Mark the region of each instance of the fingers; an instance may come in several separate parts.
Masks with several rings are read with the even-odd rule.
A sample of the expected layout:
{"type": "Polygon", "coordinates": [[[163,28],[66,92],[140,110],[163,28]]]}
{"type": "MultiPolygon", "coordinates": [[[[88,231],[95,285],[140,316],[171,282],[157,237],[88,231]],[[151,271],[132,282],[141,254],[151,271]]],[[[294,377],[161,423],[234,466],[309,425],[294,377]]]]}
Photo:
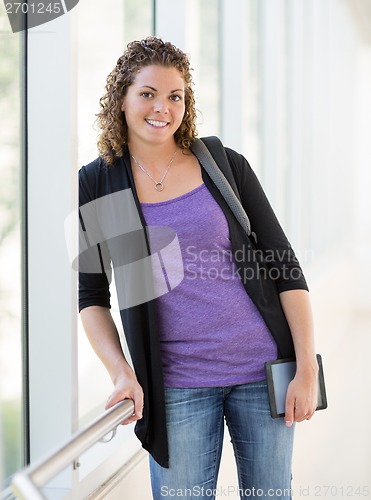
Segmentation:
{"type": "Polygon", "coordinates": [[[295,420],[295,397],[292,395],[290,390],[289,389],[287,395],[286,399],[285,416],[285,423],[287,427],[291,427],[293,424],[295,420]]]}
{"type": "Polygon", "coordinates": [[[143,414],[144,404],[144,399],[143,392],[142,390],[138,390],[134,393],[133,397],[134,403],[134,412],[135,420],[138,420],[142,418],[143,414]]]}
{"type": "Polygon", "coordinates": [[[315,412],[316,408],[317,405],[313,404],[312,400],[306,399],[302,399],[299,395],[297,399],[296,397],[294,412],[294,417],[296,422],[301,422],[305,420],[310,420],[313,416],[315,412]]]}
{"type": "Polygon", "coordinates": [[[294,422],[301,422],[305,420],[309,420],[312,418],[317,406],[318,397],[317,394],[318,389],[317,384],[317,378],[316,374],[309,376],[301,374],[297,374],[288,386],[285,409],[285,422],[286,426],[291,427],[294,422]]]}
{"type": "Polygon", "coordinates": [[[309,414],[307,413],[300,412],[295,409],[295,422],[299,423],[305,421],[303,420],[308,420],[311,418],[312,414],[309,417],[309,414]]]}
{"type": "Polygon", "coordinates": [[[108,399],[105,407],[107,410],[119,402],[124,400],[129,399],[133,400],[134,404],[134,413],[127,419],[121,425],[127,425],[136,421],[143,417],[144,399],[143,392],[138,383],[137,387],[124,390],[114,390],[108,399]]]}
{"type": "Polygon", "coordinates": [[[296,422],[299,423],[305,420],[310,420],[313,416],[315,412],[315,408],[308,409],[308,405],[300,403],[300,401],[288,393],[286,400],[285,415],[285,423],[287,427],[291,427],[295,421],[296,422]]]}

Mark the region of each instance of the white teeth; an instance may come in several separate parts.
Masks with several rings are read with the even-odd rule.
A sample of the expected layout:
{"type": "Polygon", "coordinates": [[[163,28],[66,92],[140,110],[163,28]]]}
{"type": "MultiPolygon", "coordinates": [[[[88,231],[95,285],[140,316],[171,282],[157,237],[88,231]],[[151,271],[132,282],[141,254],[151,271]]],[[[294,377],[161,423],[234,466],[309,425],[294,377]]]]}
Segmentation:
{"type": "Polygon", "coordinates": [[[163,127],[167,125],[167,122],[158,121],[152,120],[147,120],[149,119],[145,120],[151,125],[157,127],[163,127]]]}

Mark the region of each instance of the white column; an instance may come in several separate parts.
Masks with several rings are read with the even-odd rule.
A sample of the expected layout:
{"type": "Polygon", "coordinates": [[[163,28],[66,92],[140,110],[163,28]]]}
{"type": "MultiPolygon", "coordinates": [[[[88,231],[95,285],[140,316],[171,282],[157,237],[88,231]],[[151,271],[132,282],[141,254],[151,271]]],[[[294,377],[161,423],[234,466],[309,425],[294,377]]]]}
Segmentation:
{"type": "Polygon", "coordinates": [[[244,116],[249,112],[247,108],[248,82],[244,80],[245,71],[245,67],[247,63],[246,46],[245,40],[248,35],[247,30],[247,13],[248,5],[246,1],[242,0],[222,0],[220,17],[221,27],[221,39],[220,43],[221,57],[221,135],[225,145],[242,152],[244,140],[246,140],[243,135],[244,127],[244,116]]]}
{"type": "Polygon", "coordinates": [[[289,207],[291,208],[287,215],[287,225],[289,229],[293,246],[297,250],[300,243],[302,230],[305,229],[301,223],[302,176],[304,139],[303,134],[303,89],[304,85],[303,80],[304,72],[303,67],[305,63],[303,56],[304,51],[303,26],[304,20],[303,5],[303,1],[299,0],[290,4],[287,29],[289,38],[288,49],[288,132],[289,139],[288,148],[288,155],[289,173],[287,181],[288,185],[289,207]]]}
{"type": "Polygon", "coordinates": [[[155,17],[156,21],[155,34],[164,40],[170,42],[184,51],[191,54],[193,62],[194,59],[198,42],[199,5],[198,0],[156,0],[155,7],[156,8],[155,17]]]}
{"type": "Polygon", "coordinates": [[[286,16],[287,6],[283,0],[277,0],[273,2],[263,0],[260,5],[261,11],[261,72],[262,76],[261,83],[261,94],[262,106],[261,123],[262,145],[262,179],[264,187],[277,213],[278,218],[284,224],[285,206],[285,194],[286,186],[285,181],[287,162],[287,83],[286,79],[287,49],[285,34],[287,21],[286,16]]]}
{"type": "MultiPolygon", "coordinates": [[[[77,204],[76,174],[75,87],[71,25],[71,16],[68,14],[28,32],[28,152],[28,188],[29,346],[30,434],[31,463],[67,439],[77,427],[76,276],[72,271],[67,252],[64,231],[64,219],[77,204]]],[[[68,471],[53,482],[53,487],[68,488],[72,487],[72,474],[68,471]]]]}

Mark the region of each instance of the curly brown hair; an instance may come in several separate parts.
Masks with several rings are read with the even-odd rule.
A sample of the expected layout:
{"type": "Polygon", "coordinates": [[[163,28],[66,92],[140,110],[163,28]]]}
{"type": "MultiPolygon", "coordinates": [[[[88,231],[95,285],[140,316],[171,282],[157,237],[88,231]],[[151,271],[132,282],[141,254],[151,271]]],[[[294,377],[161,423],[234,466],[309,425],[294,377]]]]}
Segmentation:
{"type": "Polygon", "coordinates": [[[122,157],[127,146],[128,130],[124,112],[121,110],[122,100],[128,89],[134,82],[136,74],[141,68],[151,65],[161,65],[167,67],[175,67],[181,74],[185,83],[185,112],[182,123],[174,135],[176,143],[183,149],[188,149],[192,141],[197,136],[195,101],[193,90],[193,84],[189,60],[187,55],[169,42],[165,42],[159,38],[151,36],[139,41],[134,41],[129,43],[124,53],[118,60],[114,70],[107,76],[106,92],[100,100],[101,111],[97,115],[97,123],[101,131],[98,141],[98,148],[100,155],[109,166],[113,165],[117,157],[122,157]]]}

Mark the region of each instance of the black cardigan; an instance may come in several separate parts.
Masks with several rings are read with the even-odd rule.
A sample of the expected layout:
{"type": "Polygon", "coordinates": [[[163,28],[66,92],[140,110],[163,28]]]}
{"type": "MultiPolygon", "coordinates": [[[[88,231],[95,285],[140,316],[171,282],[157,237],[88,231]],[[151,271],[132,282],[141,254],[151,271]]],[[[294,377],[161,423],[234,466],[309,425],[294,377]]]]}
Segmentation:
{"type": "MultiPolygon", "coordinates": [[[[237,262],[237,266],[246,291],[254,302],[271,332],[277,344],[280,357],[292,357],[294,353],[292,337],[279,300],[278,292],[296,289],[307,289],[307,285],[298,261],[269,203],[257,178],[245,158],[231,149],[226,148],[227,156],[240,193],[241,201],[250,220],[253,231],[258,235],[259,256],[254,250],[251,242],[238,223],[221,195],[206,172],[202,168],[202,176],[206,186],[222,209],[228,221],[232,246],[237,262]],[[265,255],[266,262],[262,261],[261,255],[265,255]]],[[[162,467],[169,467],[164,396],[164,390],[160,352],[160,345],[156,312],[156,299],[120,311],[126,339],[138,380],[144,392],[144,417],[136,423],[135,431],[143,446],[162,467]]],[[[108,167],[100,157],[79,170],[79,202],[80,206],[106,195],[131,188],[142,226],[146,226],[136,191],[128,151],[123,158],[119,158],[114,166],[108,167]]],[[[79,310],[94,305],[110,307],[109,279],[104,269],[101,248],[97,245],[102,264],[102,273],[79,273],[79,310]]]]}

